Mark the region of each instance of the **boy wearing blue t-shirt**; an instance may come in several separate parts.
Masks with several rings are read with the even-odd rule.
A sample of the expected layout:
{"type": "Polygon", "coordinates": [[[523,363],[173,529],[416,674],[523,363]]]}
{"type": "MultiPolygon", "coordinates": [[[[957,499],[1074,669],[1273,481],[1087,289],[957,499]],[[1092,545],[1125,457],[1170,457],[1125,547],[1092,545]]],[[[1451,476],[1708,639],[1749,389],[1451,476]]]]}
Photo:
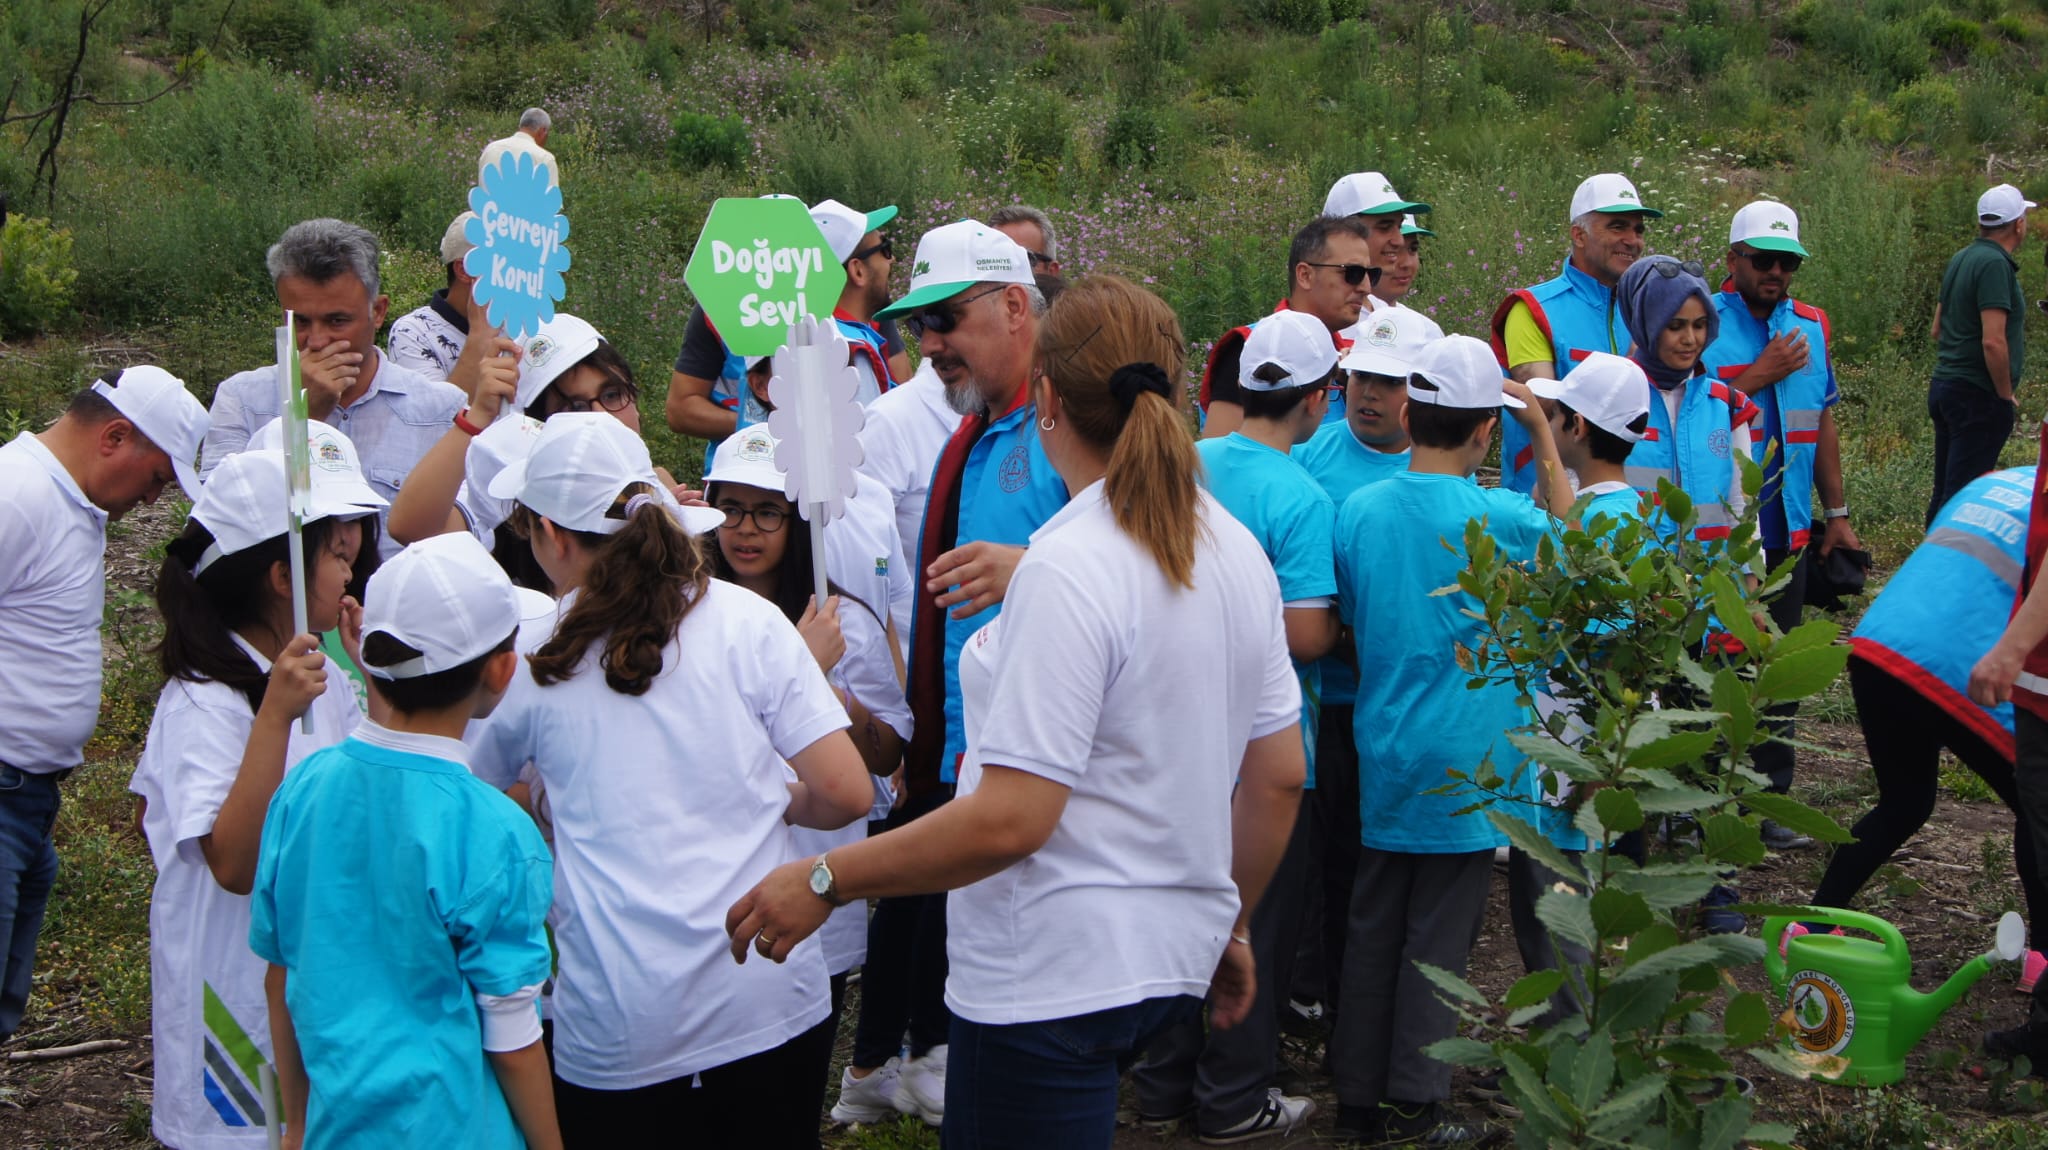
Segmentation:
{"type": "Polygon", "coordinates": [[[389,714],[365,723],[345,742],[308,758],[278,787],[266,815],[251,906],[250,946],[270,967],[266,983],[286,1136],[302,1146],[561,1147],[547,1062],[536,1001],[552,964],[543,924],[552,898],[552,860],[533,822],[513,801],[468,773],[462,736],[469,721],[490,714],[519,666],[513,643],[521,612],[510,582],[475,537],[459,532],[416,542],[384,565],[368,582],[360,658],[389,714]]]}
{"type": "Polygon", "coordinates": [[[1463,570],[1466,525],[1477,518],[1507,558],[1529,560],[1555,520],[1522,493],[1479,487],[1472,477],[1489,452],[1502,406],[1508,407],[1531,440],[1546,505],[1569,508],[1571,490],[1539,405],[1524,385],[1504,380],[1486,343],[1453,335],[1425,349],[1414,362],[1403,420],[1412,440],[1411,470],[1352,494],[1339,513],[1336,540],[1340,611],[1354,633],[1360,675],[1353,725],[1360,761],[1361,844],[1332,1050],[1341,1139],[1456,1145],[1477,1143],[1490,1132],[1448,1120],[1441,1110],[1450,1088],[1450,1066],[1422,1055],[1426,1046],[1455,1033],[1455,1016],[1414,966],[1421,961],[1462,975],[1484,915],[1494,849],[1504,841],[1482,813],[1455,814],[1470,798],[1424,793],[1449,783],[1449,770],[1473,771],[1485,758],[1533,792],[1533,780],[1503,734],[1530,721],[1510,683],[1471,689],[1457,652],[1476,643],[1482,624],[1466,616],[1468,597],[1437,594],[1463,570]]]}
{"type": "Polygon", "coordinates": [[[1625,357],[1599,352],[1591,353],[1561,380],[1530,380],[1531,393],[1556,403],[1549,423],[1561,463],[1580,480],[1576,497],[1594,496],[1581,518],[1589,526],[1600,515],[1611,517],[1617,530],[1624,522],[1641,519],[1641,495],[1627,481],[1625,466],[1634,445],[1642,439],[1648,426],[1650,383],[1640,366],[1625,357]]]}
{"type": "MultiPolygon", "coordinates": [[[[1210,494],[1258,540],[1278,577],[1288,644],[1303,693],[1302,732],[1309,765],[1308,787],[1314,787],[1319,659],[1337,643],[1336,586],[1332,544],[1335,508],[1331,498],[1288,454],[1315,434],[1324,417],[1338,358],[1325,325],[1301,312],[1282,311],[1255,325],[1240,352],[1238,386],[1244,421],[1227,436],[1197,442],[1210,494]]],[[[1194,1106],[1196,1129],[1204,1140],[1232,1141],[1289,1133],[1303,1126],[1315,1109],[1312,1100],[1269,1089],[1278,1064],[1279,997],[1291,984],[1316,823],[1311,806],[1304,802],[1282,859],[1248,925],[1259,993],[1251,1014],[1237,1026],[1207,1033],[1199,1020],[1161,1036],[1134,1071],[1140,1114],[1151,1119],[1179,1115],[1194,1106]]]]}

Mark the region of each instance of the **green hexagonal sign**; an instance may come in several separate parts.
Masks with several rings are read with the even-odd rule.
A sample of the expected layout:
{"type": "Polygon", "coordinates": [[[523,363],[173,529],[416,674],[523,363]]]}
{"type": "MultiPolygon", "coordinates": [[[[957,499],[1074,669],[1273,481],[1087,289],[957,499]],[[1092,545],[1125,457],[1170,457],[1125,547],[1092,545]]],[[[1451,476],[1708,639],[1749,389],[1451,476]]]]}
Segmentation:
{"type": "Polygon", "coordinates": [[[845,285],[846,275],[803,202],[790,196],[769,198],[721,198],[712,205],[685,273],[685,281],[730,352],[741,355],[770,355],[786,342],[790,326],[803,317],[829,318],[845,285]]]}

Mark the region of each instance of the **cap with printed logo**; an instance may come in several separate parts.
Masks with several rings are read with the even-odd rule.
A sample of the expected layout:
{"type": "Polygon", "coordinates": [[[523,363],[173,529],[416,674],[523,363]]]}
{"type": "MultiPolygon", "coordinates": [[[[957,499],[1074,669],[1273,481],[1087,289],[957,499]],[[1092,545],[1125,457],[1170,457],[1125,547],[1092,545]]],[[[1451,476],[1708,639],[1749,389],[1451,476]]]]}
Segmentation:
{"type": "Polygon", "coordinates": [[[912,270],[911,288],[901,299],[876,313],[877,320],[900,316],[950,298],[980,283],[1012,283],[1036,286],[1027,251],[1008,236],[975,220],[962,220],[930,230],[920,238],[912,270]]]}
{"type": "Polygon", "coordinates": [[[112,404],[128,422],[169,457],[181,488],[189,496],[196,496],[202,488],[196,464],[210,422],[207,410],[180,380],[158,366],[142,365],[111,371],[94,382],[91,389],[112,404]]]}
{"type": "Polygon", "coordinates": [[[476,245],[468,240],[465,229],[468,222],[478,217],[474,212],[466,210],[456,217],[445,230],[439,246],[441,261],[444,265],[461,262],[476,245]]]}
{"type": "Polygon", "coordinates": [[[1539,397],[1557,400],[1600,428],[1631,444],[1639,442],[1647,425],[1651,385],[1643,369],[1630,358],[1595,351],[1571,369],[1562,380],[1534,379],[1527,382],[1531,392],[1539,397]]]}
{"type": "Polygon", "coordinates": [[[1978,223],[1983,226],[1999,226],[2019,219],[2038,205],[2034,202],[2026,199],[2018,188],[2010,184],[2002,184],[1988,190],[1980,196],[1977,205],[1978,223]]]}
{"type": "Polygon", "coordinates": [[[485,488],[494,498],[514,500],[562,527],[581,532],[612,534],[624,529],[626,517],[611,514],[627,486],[645,483],[691,535],[714,527],[718,514],[710,508],[681,507],[655,474],[650,455],[638,435],[604,412],[563,412],[545,421],[525,457],[510,461],[485,488]]]}
{"type": "Polygon", "coordinates": [[[604,339],[591,324],[579,317],[558,312],[553,319],[540,324],[535,333],[524,340],[514,404],[522,410],[526,409],[558,378],[598,348],[604,339]]]}
{"type": "Polygon", "coordinates": [[[1791,208],[1774,201],[1757,201],[1746,205],[1735,214],[1730,229],[1730,246],[1745,244],[1754,249],[1790,253],[1804,258],[1810,254],[1799,242],[1799,220],[1791,208]]]}
{"type": "Polygon", "coordinates": [[[1339,364],[1345,371],[1356,371],[1403,379],[1410,374],[1419,353],[1436,339],[1434,325],[1418,312],[1402,307],[1386,307],[1363,316],[1354,330],[1356,334],[1351,347],[1339,364]]]}
{"type": "Polygon", "coordinates": [[[1323,214],[1329,216],[1378,215],[1401,213],[1427,213],[1432,210],[1429,204],[1405,200],[1400,197],[1389,180],[1380,172],[1368,171],[1347,175],[1336,181],[1326,197],[1323,214]]]}
{"type": "Polygon", "coordinates": [[[1282,310],[1265,317],[1253,326],[1240,352],[1238,379],[1241,388],[1256,391],[1278,391],[1326,382],[1337,363],[1337,351],[1328,327],[1305,312],[1282,310]]]}
{"type": "Polygon", "coordinates": [[[1661,211],[1645,206],[1634,184],[1626,177],[1617,173],[1601,173],[1587,178],[1577,187],[1571,201],[1569,220],[1576,220],[1588,213],[1641,213],[1654,219],[1664,215],[1661,211]]]}
{"type": "Polygon", "coordinates": [[[810,207],[811,217],[823,234],[837,262],[844,264],[857,251],[864,236],[885,226],[898,215],[898,207],[891,205],[869,212],[860,212],[832,198],[810,207]]]}
{"type": "Polygon", "coordinates": [[[1420,224],[1413,214],[1404,215],[1401,231],[1403,236],[1414,235],[1434,237],[1436,233],[1420,224]]]}
{"type": "Polygon", "coordinates": [[[384,562],[368,581],[362,624],[363,636],[383,633],[419,654],[388,667],[366,663],[365,670],[377,679],[396,680],[415,678],[457,668],[488,655],[518,631],[525,611],[506,573],[477,539],[464,531],[434,536],[415,542],[384,562]]]}
{"type": "MultiPolygon", "coordinates": [[[[192,567],[195,577],[218,560],[288,533],[289,487],[284,451],[277,448],[245,450],[223,460],[214,470],[193,506],[191,517],[205,526],[214,539],[192,567]]],[[[309,508],[301,521],[305,525],[324,519],[348,520],[373,515],[376,509],[338,500],[331,489],[317,482],[311,487],[309,508]]]]}
{"type": "Polygon", "coordinates": [[[710,467],[703,478],[705,484],[720,483],[733,483],[776,492],[786,492],[785,474],[774,465],[774,454],[777,442],[765,424],[753,424],[741,429],[721,442],[714,451],[710,467]]]}
{"type": "Polygon", "coordinates": [[[1465,335],[1450,335],[1427,346],[1416,356],[1409,379],[1408,402],[1460,409],[1523,408],[1524,402],[1505,394],[1502,385],[1504,378],[1499,363],[1487,343],[1465,335]]]}
{"type": "MultiPolygon", "coordinates": [[[[372,511],[387,507],[389,502],[368,485],[363,475],[357,450],[350,439],[337,429],[320,420],[307,421],[309,475],[315,496],[330,506],[347,506],[372,511]]],[[[280,417],[267,423],[251,437],[245,450],[283,450],[283,421],[280,417]]]]}

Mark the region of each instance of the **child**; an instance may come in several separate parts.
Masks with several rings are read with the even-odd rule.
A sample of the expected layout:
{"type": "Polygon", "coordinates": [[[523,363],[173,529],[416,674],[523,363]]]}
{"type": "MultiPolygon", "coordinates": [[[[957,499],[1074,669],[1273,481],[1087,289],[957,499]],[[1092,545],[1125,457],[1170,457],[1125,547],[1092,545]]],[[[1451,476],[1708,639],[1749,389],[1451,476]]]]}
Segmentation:
{"type": "Polygon", "coordinates": [[[1618,529],[1624,522],[1641,519],[1640,494],[1628,481],[1626,465],[1636,444],[1642,441],[1649,423],[1650,384],[1641,367],[1634,361],[1604,352],[1592,352],[1561,380],[1535,379],[1528,383],[1533,395],[1556,402],[1549,424],[1562,463],[1580,482],[1574,497],[1593,496],[1582,517],[1589,527],[1597,516],[1606,515],[1618,529]]]}
{"type": "Polygon", "coordinates": [[[832,1040],[823,950],[811,943],[784,965],[735,966],[727,955],[722,913],[750,884],[796,854],[785,822],[834,830],[866,815],[874,796],[859,753],[845,734],[848,716],[799,634],[773,602],[711,577],[707,550],[680,525],[640,440],[613,418],[592,413],[557,415],[543,427],[528,457],[501,472],[489,492],[519,504],[512,521],[564,598],[554,634],[534,650],[473,753],[477,776],[502,787],[531,759],[546,787],[562,879],[555,937],[560,957],[552,1000],[556,1095],[566,1142],[612,1146],[624,1130],[679,1129],[710,1146],[815,1147],[832,1040]]]}
{"type": "Polygon", "coordinates": [[[470,719],[490,714],[519,666],[512,646],[521,611],[510,582],[475,538],[455,533],[421,541],[393,557],[369,582],[361,658],[389,715],[363,724],[349,740],[308,759],[278,787],[264,828],[248,944],[271,967],[266,983],[286,1127],[306,1147],[560,1147],[535,1001],[551,965],[544,921],[552,897],[551,858],[529,816],[466,770],[460,737],[470,719]]]}
{"type": "MultiPolygon", "coordinates": [[[[1327,410],[1329,384],[1339,360],[1325,325],[1304,313],[1283,310],[1254,325],[1240,353],[1238,382],[1243,421],[1230,435],[1197,442],[1210,494],[1251,533],[1278,576],[1286,635],[1303,702],[1301,730],[1308,764],[1307,787],[1313,788],[1319,675],[1316,662],[1335,645],[1338,629],[1332,539],[1336,508],[1314,479],[1289,457],[1290,450],[1315,436],[1327,410]]],[[[1310,1098],[1285,1095],[1271,1084],[1278,1063],[1278,994],[1290,988],[1299,937],[1314,812],[1306,801],[1299,808],[1286,852],[1249,924],[1259,990],[1252,1012],[1240,1026],[1207,1032],[1199,1020],[1173,1029],[1157,1041],[1134,1073],[1141,1115],[1167,1120],[1194,1109],[1196,1129],[1204,1140],[1237,1141],[1254,1135],[1284,1135],[1303,1127],[1316,1108],[1310,1098]]]]}
{"type": "Polygon", "coordinates": [[[1487,1132],[1448,1120],[1440,1108],[1450,1089],[1450,1066],[1420,1054],[1429,1044],[1453,1034],[1455,1019],[1413,965],[1423,961],[1462,975],[1485,911],[1497,834],[1482,814],[1454,815],[1467,799],[1422,793],[1445,784],[1448,769],[1473,770],[1488,756],[1505,777],[1523,770],[1502,734],[1528,721],[1511,684],[1472,690],[1456,656],[1478,629],[1463,596],[1437,595],[1465,565],[1463,543],[1468,522],[1478,518],[1506,555],[1528,560],[1554,521],[1524,494],[1480,487],[1471,478],[1490,451],[1501,406],[1508,407],[1531,438],[1549,507],[1570,507],[1571,492],[1540,409],[1523,385],[1505,381],[1484,342],[1452,335],[1418,354],[1402,419],[1412,441],[1410,470],[1352,494],[1338,515],[1336,546],[1340,608],[1354,632],[1360,680],[1353,722],[1361,773],[1362,838],[1332,1051],[1340,1110],[1339,1137],[1372,1142],[1421,1140],[1437,1146],[1474,1143],[1487,1132]]]}
{"type": "MultiPolygon", "coordinates": [[[[260,1068],[269,1062],[270,1036],[263,986],[265,965],[248,950],[249,899],[266,807],[282,776],[309,754],[339,742],[361,721],[345,671],[318,651],[313,635],[293,635],[284,455],[276,450],[251,450],[224,460],[202,490],[184,529],[167,547],[154,594],[166,628],[157,654],[166,680],[130,788],[143,802],[141,823],[158,870],[150,911],[155,1091],[151,1128],[158,1141],[181,1150],[261,1146],[275,1118],[261,1101],[260,1068]],[[297,719],[311,711],[312,730],[300,731],[297,719]]],[[[385,503],[351,467],[345,476],[316,469],[312,504],[303,528],[309,629],[316,632],[340,627],[350,644],[361,616],[357,597],[376,562],[375,511],[385,503]]]]}

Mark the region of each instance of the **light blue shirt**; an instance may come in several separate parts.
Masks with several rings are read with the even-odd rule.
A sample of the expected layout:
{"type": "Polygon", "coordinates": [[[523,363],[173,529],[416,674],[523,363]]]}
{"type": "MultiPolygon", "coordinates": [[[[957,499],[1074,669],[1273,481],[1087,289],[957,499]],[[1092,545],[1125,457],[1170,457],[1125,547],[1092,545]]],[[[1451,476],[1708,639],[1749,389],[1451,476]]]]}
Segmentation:
{"type": "Polygon", "coordinates": [[[1470,675],[1456,665],[1457,648],[1477,643],[1480,624],[1461,613],[1473,604],[1467,595],[1433,593],[1453,583],[1466,562],[1461,547],[1467,522],[1485,516],[1489,532],[1508,558],[1529,560],[1554,521],[1525,495],[1503,489],[1482,489],[1469,477],[1407,472],[1352,494],[1339,513],[1336,548],[1341,613],[1354,629],[1360,677],[1353,727],[1360,760],[1361,842],[1376,849],[1413,853],[1455,853],[1490,849],[1504,843],[1482,812],[1453,815],[1474,799],[1422,793],[1449,783],[1448,770],[1473,771],[1489,753],[1499,774],[1525,776],[1519,792],[1534,798],[1534,776],[1503,734],[1532,720],[1509,683],[1469,689],[1470,675]]]}
{"type": "MultiPolygon", "coordinates": [[[[283,779],[268,808],[251,902],[250,946],[258,957],[287,969],[286,999],[311,1085],[305,1143],[308,1149],[363,1146],[520,1147],[525,1145],[485,1054],[477,994],[504,996],[545,981],[552,963],[544,923],[552,897],[552,859],[533,822],[513,801],[470,774],[461,761],[396,749],[423,740],[365,724],[353,738],[309,757],[283,779]]],[[[462,754],[458,741],[433,740],[442,755],[462,754]]]]}
{"type": "MultiPolygon", "coordinates": [[[[1335,521],[1335,504],[1308,473],[1286,454],[1236,432],[1225,437],[1198,441],[1197,448],[1205,467],[1205,486],[1224,508],[1251,532],[1275,570],[1283,603],[1298,604],[1315,600],[1333,600],[1337,592],[1332,535],[1335,521]]],[[[1313,787],[1321,679],[1318,662],[1293,661],[1303,692],[1302,727],[1307,757],[1307,787],[1313,787]]]]}
{"type": "MultiPolygon", "coordinates": [[[[1411,457],[1407,450],[1391,453],[1378,451],[1360,441],[1347,422],[1323,425],[1308,443],[1298,446],[1290,456],[1318,482],[1337,508],[1342,508],[1353,492],[1406,471],[1411,457]]],[[[1349,706],[1354,701],[1358,677],[1350,664],[1333,656],[1318,661],[1323,706],[1349,706]]]]}

